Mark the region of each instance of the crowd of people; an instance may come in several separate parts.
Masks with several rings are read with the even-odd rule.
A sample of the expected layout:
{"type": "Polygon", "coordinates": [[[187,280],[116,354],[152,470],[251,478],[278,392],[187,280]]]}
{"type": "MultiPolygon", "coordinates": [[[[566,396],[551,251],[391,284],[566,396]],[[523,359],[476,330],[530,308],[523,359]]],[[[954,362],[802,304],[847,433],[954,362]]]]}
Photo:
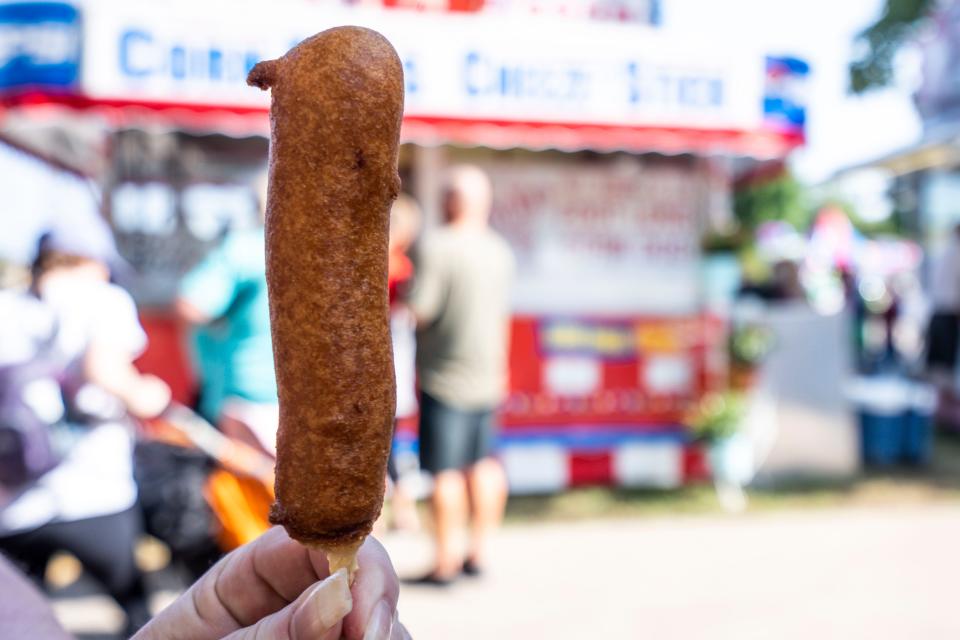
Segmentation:
{"type": "MultiPolygon", "coordinates": [[[[121,286],[130,269],[118,253],[108,225],[100,218],[80,224],[55,224],[39,241],[27,290],[0,290],[0,553],[42,587],[47,564],[58,550],[71,553],[126,613],[128,633],[142,628],[143,637],[164,637],[163,625],[211,624],[210,618],[178,602],[151,624],[146,582],[133,553],[144,529],[166,541],[174,552],[184,548],[185,529],[200,530],[204,552],[190,554],[193,598],[213,590],[214,607],[229,608],[220,589],[235,591],[243,584],[238,567],[233,587],[229,569],[203,574],[213,562],[239,565],[244,554],[301,554],[294,560],[309,569],[283,603],[252,602],[251,619],[227,621],[235,628],[266,624],[321,624],[303,615],[305,599],[315,599],[328,609],[324,630],[350,610],[342,576],[326,576],[319,561],[267,525],[268,499],[233,506],[250,511],[260,536],[221,536],[217,529],[230,528],[207,503],[190,513],[220,461],[184,441],[156,441],[157,424],[175,425],[188,409],[172,403],[170,387],[160,378],[138,371],[135,362],[148,341],[132,298],[121,286]],[[156,480],[159,459],[165,461],[168,482],[156,480]],[[158,446],[178,452],[163,457],[158,446]]],[[[414,582],[446,586],[462,575],[479,575],[488,562],[486,541],[502,519],[507,493],[506,476],[496,457],[496,410],[506,393],[510,290],[514,261],[508,245],[488,225],[493,193],[487,175],[475,166],[456,166],[447,171],[442,221],[430,227],[414,199],[403,194],[392,210],[389,255],[390,310],[397,383],[397,418],[419,420],[419,467],[434,479],[431,504],[436,557],[434,569],[414,582]],[[465,552],[456,546],[458,531],[469,523],[472,541],[465,552]]],[[[191,414],[226,441],[267,461],[273,456],[279,415],[271,345],[264,253],[263,224],[227,232],[221,243],[184,276],[172,308],[188,340],[199,388],[191,414]]],[[[392,489],[394,524],[412,529],[419,526],[415,495],[409,487],[410,461],[393,456],[385,480],[392,489]]],[[[354,589],[352,608],[365,610],[362,618],[342,622],[344,635],[363,637],[364,624],[397,629],[375,637],[403,637],[401,624],[375,622],[386,614],[354,589]]],[[[269,476],[242,477],[270,496],[269,476]]],[[[386,608],[392,617],[397,599],[394,591],[386,608]]],[[[395,589],[396,576],[380,581],[395,589]]],[[[27,604],[35,596],[20,589],[27,604]]]]}

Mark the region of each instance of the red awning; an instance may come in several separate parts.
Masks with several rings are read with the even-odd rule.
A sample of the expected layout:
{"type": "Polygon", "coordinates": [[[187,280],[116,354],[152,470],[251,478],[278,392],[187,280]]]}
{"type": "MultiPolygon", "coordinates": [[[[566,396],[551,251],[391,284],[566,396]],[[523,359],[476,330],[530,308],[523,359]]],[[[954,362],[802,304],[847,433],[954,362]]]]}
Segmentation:
{"type": "Polygon", "coordinates": [[[480,146],[502,149],[518,147],[537,150],[552,149],[567,151],[589,150],[603,152],[620,151],[641,152],[656,152],[672,155],[686,153],[701,155],[729,155],[754,157],[760,159],[781,158],[803,143],[803,136],[767,131],[755,131],[654,127],[630,127],[616,125],[503,121],[477,121],[461,119],[411,116],[404,118],[402,134],[404,140],[424,145],[452,144],[466,146],[480,146]]]}
{"type": "MultiPolygon", "coordinates": [[[[461,146],[480,146],[498,149],[523,148],[535,150],[554,149],[566,151],[589,150],[601,152],[626,151],[638,153],[653,152],[668,154],[727,155],[752,157],[760,159],[782,158],[804,142],[802,135],[769,130],[701,129],[557,122],[478,120],[450,117],[406,115],[403,120],[402,141],[427,146],[449,144],[461,146]]],[[[226,108],[222,106],[155,102],[134,102],[123,100],[92,99],[83,95],[36,92],[21,92],[0,97],[0,120],[5,110],[13,110],[37,120],[62,121],[66,112],[75,117],[86,115],[102,119],[107,126],[115,129],[134,128],[181,130],[202,133],[218,133],[234,137],[269,136],[269,125],[266,109],[252,107],[226,108]]]]}

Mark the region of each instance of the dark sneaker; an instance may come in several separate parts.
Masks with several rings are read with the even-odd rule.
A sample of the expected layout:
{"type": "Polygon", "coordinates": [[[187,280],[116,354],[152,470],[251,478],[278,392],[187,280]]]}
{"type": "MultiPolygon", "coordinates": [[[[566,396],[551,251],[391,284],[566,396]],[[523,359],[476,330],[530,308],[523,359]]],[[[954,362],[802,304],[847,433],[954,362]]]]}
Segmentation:
{"type": "Polygon", "coordinates": [[[480,577],[483,572],[479,565],[470,559],[466,559],[463,564],[462,571],[462,575],[470,577],[480,577]]]}
{"type": "Polygon", "coordinates": [[[414,586],[418,585],[421,586],[448,587],[454,583],[456,579],[456,576],[447,577],[438,575],[433,572],[419,577],[401,580],[403,584],[414,586]]]}

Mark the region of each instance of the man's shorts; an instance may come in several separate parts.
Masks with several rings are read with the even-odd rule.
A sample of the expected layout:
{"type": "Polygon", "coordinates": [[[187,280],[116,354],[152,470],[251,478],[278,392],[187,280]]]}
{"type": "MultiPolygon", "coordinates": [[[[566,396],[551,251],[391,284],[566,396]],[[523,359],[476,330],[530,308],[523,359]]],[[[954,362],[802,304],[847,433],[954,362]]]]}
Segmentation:
{"type": "Polygon", "coordinates": [[[422,469],[433,474],[446,470],[464,470],[480,460],[493,454],[495,446],[496,428],[493,408],[477,410],[464,410],[450,406],[422,391],[421,395],[419,433],[420,463],[422,469]]]}

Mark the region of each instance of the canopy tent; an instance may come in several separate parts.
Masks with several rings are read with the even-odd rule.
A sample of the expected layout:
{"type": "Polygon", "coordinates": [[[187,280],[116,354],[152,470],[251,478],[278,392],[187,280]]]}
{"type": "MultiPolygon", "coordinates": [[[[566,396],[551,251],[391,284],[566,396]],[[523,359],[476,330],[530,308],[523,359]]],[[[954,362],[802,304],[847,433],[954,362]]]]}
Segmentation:
{"type": "Polygon", "coordinates": [[[350,9],[310,2],[221,1],[152,3],[139,0],[119,4],[103,0],[80,0],[73,2],[13,2],[0,4],[0,27],[6,46],[0,50],[0,102],[3,106],[2,121],[33,122],[33,127],[18,127],[41,137],[45,127],[62,127],[64,110],[81,111],[106,129],[146,127],[222,133],[238,137],[268,134],[268,95],[245,85],[246,71],[258,60],[276,57],[308,34],[339,24],[358,24],[381,30],[396,46],[407,73],[403,141],[429,146],[444,144],[511,148],[713,154],[778,159],[803,142],[803,111],[796,99],[796,82],[806,74],[806,65],[790,58],[773,58],[732,42],[703,42],[642,25],[576,21],[522,16],[478,16],[350,9]]]}

